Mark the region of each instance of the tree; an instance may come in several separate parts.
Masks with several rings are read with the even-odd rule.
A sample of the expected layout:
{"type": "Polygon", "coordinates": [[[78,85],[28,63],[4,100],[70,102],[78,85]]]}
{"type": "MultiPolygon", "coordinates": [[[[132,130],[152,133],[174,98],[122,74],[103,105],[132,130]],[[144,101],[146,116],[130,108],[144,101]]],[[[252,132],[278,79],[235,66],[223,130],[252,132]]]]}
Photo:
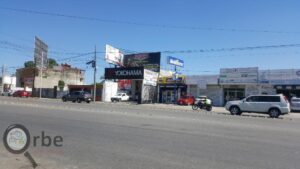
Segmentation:
{"type": "Polygon", "coordinates": [[[58,86],[62,88],[65,86],[65,82],[63,80],[59,80],[58,82],[58,86]]]}
{"type": "Polygon", "coordinates": [[[56,60],[51,58],[49,58],[48,61],[48,66],[49,68],[53,68],[53,66],[58,66],[58,64],[56,60]]]}
{"type": "Polygon", "coordinates": [[[27,68],[31,68],[35,67],[35,63],[32,61],[27,61],[24,63],[24,67],[27,68]]]}
{"type": "Polygon", "coordinates": [[[59,80],[58,82],[58,86],[60,89],[61,92],[65,86],[65,82],[63,80],[59,80]]]}

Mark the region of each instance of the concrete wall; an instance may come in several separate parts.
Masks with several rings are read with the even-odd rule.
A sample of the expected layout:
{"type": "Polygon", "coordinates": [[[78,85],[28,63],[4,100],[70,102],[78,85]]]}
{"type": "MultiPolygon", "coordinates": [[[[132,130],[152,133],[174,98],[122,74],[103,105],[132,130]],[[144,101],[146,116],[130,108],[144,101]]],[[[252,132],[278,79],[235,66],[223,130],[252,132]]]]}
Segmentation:
{"type": "Polygon", "coordinates": [[[215,85],[207,85],[207,89],[198,89],[198,96],[200,95],[204,95],[210,98],[211,99],[212,99],[214,107],[215,106],[222,106],[223,98],[223,90],[221,86],[215,85]]]}
{"type": "Polygon", "coordinates": [[[35,88],[53,88],[53,87],[58,85],[58,81],[62,80],[65,82],[65,86],[64,90],[67,90],[67,85],[83,85],[84,83],[84,74],[79,71],[81,70],[65,70],[62,72],[58,71],[54,71],[50,69],[51,70],[44,71],[43,74],[42,82],[41,83],[40,72],[38,74],[35,78],[34,83],[35,88]]]}

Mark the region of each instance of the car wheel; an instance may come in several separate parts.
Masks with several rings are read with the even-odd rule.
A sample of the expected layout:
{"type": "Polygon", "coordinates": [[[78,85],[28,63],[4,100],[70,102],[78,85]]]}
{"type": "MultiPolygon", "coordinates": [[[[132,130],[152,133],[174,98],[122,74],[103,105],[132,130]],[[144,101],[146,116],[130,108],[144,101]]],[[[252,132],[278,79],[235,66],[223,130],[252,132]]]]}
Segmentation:
{"type": "Polygon", "coordinates": [[[192,105],[192,109],[195,110],[197,110],[199,108],[197,104],[193,104],[195,105],[192,105]]]}
{"type": "Polygon", "coordinates": [[[273,108],[269,110],[269,116],[272,118],[278,118],[280,115],[281,114],[279,109],[275,108],[273,108]]]}
{"type": "Polygon", "coordinates": [[[90,103],[90,101],[86,101],[86,103],[90,103]]]}
{"type": "Polygon", "coordinates": [[[81,103],[81,99],[79,98],[77,98],[77,103],[81,103]]]}
{"type": "Polygon", "coordinates": [[[62,98],[63,103],[64,102],[67,102],[67,99],[66,98],[62,98]]]}
{"type": "Polygon", "coordinates": [[[230,109],[231,116],[232,115],[241,115],[241,111],[240,111],[239,107],[235,106],[232,106],[230,109]]]}
{"type": "Polygon", "coordinates": [[[207,106],[206,109],[208,111],[212,111],[212,106],[207,106]]]}

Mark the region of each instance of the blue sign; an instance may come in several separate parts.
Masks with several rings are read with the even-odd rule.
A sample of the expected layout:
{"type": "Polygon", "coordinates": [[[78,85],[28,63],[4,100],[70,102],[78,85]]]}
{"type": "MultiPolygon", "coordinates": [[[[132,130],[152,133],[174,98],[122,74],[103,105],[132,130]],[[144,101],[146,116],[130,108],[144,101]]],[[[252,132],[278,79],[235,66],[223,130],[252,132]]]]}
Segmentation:
{"type": "Polygon", "coordinates": [[[168,59],[168,64],[174,65],[177,66],[184,67],[184,61],[180,59],[173,57],[169,56],[168,59]]]}

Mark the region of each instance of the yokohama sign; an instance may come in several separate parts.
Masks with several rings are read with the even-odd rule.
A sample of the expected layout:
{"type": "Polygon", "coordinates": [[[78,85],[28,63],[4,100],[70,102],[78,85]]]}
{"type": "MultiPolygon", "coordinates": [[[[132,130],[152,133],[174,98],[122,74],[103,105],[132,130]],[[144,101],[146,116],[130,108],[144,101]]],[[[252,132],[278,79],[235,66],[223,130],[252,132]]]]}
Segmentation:
{"type": "Polygon", "coordinates": [[[142,67],[131,67],[129,68],[106,68],[105,71],[105,79],[141,79],[141,81],[144,77],[144,68],[142,67]]]}

